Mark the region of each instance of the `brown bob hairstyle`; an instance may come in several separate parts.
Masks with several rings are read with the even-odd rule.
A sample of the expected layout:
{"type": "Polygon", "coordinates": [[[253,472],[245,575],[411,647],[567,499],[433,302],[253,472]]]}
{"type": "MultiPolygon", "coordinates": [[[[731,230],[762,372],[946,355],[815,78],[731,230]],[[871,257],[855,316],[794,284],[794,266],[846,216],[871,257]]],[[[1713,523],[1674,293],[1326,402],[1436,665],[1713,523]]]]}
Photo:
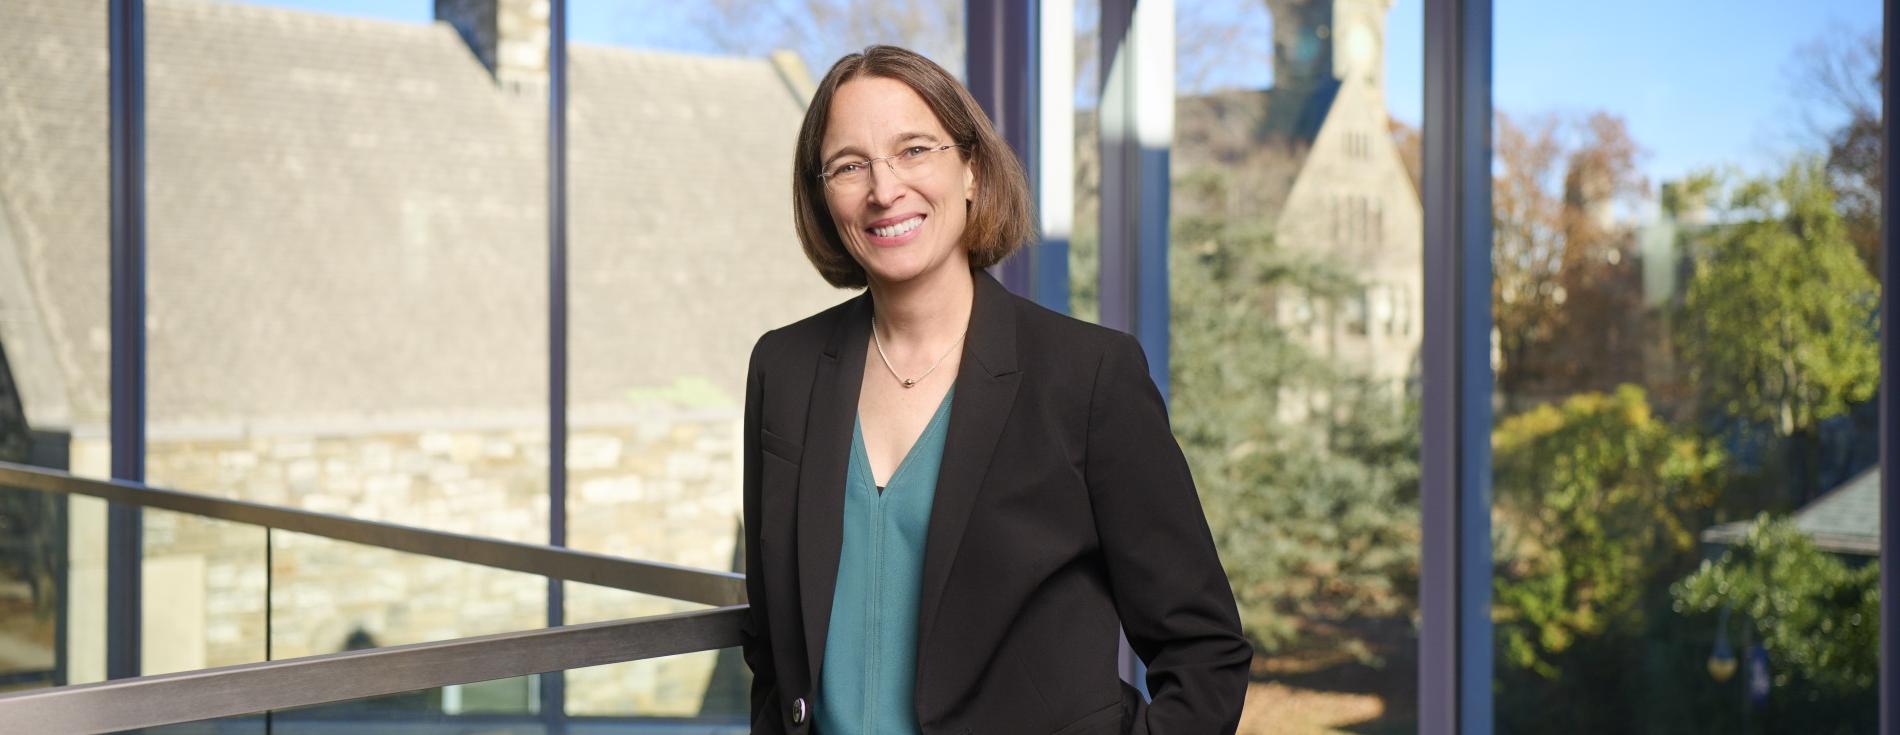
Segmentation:
{"type": "Polygon", "coordinates": [[[868,285],[866,272],[845,248],[826,203],[824,184],[820,179],[821,149],[833,96],[846,82],[865,77],[887,78],[904,83],[921,97],[973,167],[976,189],[962,239],[973,267],[986,268],[1001,261],[1033,238],[1035,229],[1025,174],[1018,159],[964,86],[937,64],[912,51],[894,46],[874,45],[841,58],[818,85],[802,123],[794,158],[793,191],[795,223],[805,254],[828,283],[840,288],[861,288],[868,285]]]}

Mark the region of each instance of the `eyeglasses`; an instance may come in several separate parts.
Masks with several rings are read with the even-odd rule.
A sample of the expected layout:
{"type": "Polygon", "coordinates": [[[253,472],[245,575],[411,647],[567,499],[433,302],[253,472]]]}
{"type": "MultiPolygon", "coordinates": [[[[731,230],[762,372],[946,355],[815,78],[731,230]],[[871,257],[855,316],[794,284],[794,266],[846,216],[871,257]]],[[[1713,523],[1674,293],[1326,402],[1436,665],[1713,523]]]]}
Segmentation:
{"type": "Polygon", "coordinates": [[[852,191],[870,186],[873,165],[882,160],[895,176],[902,178],[906,172],[916,170],[928,162],[933,154],[952,149],[963,149],[963,145],[950,144],[938,146],[910,146],[895,154],[880,157],[840,161],[818,176],[826,185],[836,190],[852,191]]]}

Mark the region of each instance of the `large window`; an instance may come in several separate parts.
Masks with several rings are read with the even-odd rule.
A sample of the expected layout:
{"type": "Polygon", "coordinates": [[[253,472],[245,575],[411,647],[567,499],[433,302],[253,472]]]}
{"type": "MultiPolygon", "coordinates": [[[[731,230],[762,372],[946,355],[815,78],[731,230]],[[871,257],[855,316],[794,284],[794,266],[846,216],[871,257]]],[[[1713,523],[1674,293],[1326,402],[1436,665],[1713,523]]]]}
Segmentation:
{"type": "MultiPolygon", "coordinates": [[[[107,41],[105,12],[101,4],[0,2],[0,116],[0,460],[31,464],[101,479],[110,475],[109,406],[109,185],[107,41]]],[[[0,488],[0,690],[97,681],[105,675],[105,503],[0,488]]]]}
{"type": "MultiPolygon", "coordinates": [[[[953,73],[962,74],[961,1],[801,3],[627,3],[586,0],[571,3],[569,128],[570,354],[568,489],[569,542],[574,548],[708,569],[740,571],[740,424],[747,359],[758,336],[856,295],[829,287],[806,261],[793,230],[790,174],[795,139],[814,85],[840,56],[873,43],[893,43],[921,50],[953,73]]],[[[749,674],[736,649],[573,671],[567,676],[569,714],[744,718],[749,674]]],[[[572,583],[567,586],[568,623],[686,610],[691,605],[572,583]]]]}
{"type": "MultiPolygon", "coordinates": [[[[192,0],[148,5],[146,15],[147,265],[147,478],[152,484],[276,505],[532,543],[547,541],[547,18],[517,3],[459,3],[388,5],[377,14],[332,3],[254,4],[192,0]],[[526,39],[487,32],[538,24],[544,33],[526,39]]],[[[154,673],[539,627],[547,621],[544,579],[344,544],[170,513],[145,514],[143,672],[154,673]]]]}
{"type": "MultiPolygon", "coordinates": [[[[1237,1],[1176,4],[1173,127],[1168,163],[1169,389],[1175,433],[1189,460],[1257,660],[1242,732],[1410,729],[1416,717],[1416,581],[1419,565],[1417,375],[1422,322],[1421,206],[1417,188],[1421,96],[1419,5],[1383,2],[1263,3],[1237,1]]],[[[1097,2],[1078,3],[1077,207],[1073,281],[1076,314],[1097,319],[1099,258],[1106,205],[1101,120],[1102,44],[1119,43],[1097,2]]]]}
{"type": "Polygon", "coordinates": [[[1871,732],[1876,720],[1879,469],[1875,396],[1878,380],[1881,4],[1865,0],[1814,4],[1497,3],[1494,73],[1494,482],[1496,713],[1500,732],[1871,732]]]}
{"type": "MultiPolygon", "coordinates": [[[[1035,172],[1075,184],[1044,229],[1069,244],[1071,313],[1140,333],[1152,355],[1257,656],[1242,732],[1397,732],[1455,726],[1504,732],[1869,732],[1879,717],[1879,446],[1883,7],[1873,0],[1802,3],[1433,3],[1428,12],[1492,34],[1434,46],[1429,65],[1490,44],[1491,68],[1432,68],[1492,101],[1490,165],[1470,158],[1457,104],[1424,110],[1425,0],[1048,1],[1075,42],[1035,60],[1074,68],[1073,104],[1039,111],[1073,123],[1073,164],[1035,172]],[[1477,264],[1424,260],[1427,221],[1491,234],[1488,361],[1447,322],[1476,323],[1437,275],[1477,264]],[[1490,178],[1491,220],[1466,222],[1467,192],[1422,184],[1425,140],[1446,144],[1435,170],[1490,178]],[[1135,47],[1167,55],[1120,57],[1129,7],[1165,20],[1135,47]],[[1447,698],[1420,699],[1421,640],[1426,671],[1459,672],[1447,698]],[[1420,457],[1442,427],[1488,404],[1491,417],[1420,457]],[[1469,603],[1472,569],[1489,605],[1449,612],[1432,595],[1469,603]],[[1460,723],[1419,720],[1465,706],[1460,723]],[[1489,374],[1492,394],[1457,395],[1489,374]],[[1425,345],[1427,315],[1447,339],[1425,345]]],[[[102,478],[114,472],[112,416],[143,417],[145,478],[191,492],[536,544],[708,569],[739,571],[742,371],[757,336],[855,295],[827,287],[799,253],[787,187],[795,136],[815,83],[839,56],[875,42],[905,45],[964,75],[965,0],[570,1],[164,0],[141,3],[143,58],[125,67],[142,91],[143,166],[112,168],[107,3],[0,2],[0,458],[102,478]],[[113,265],[144,281],[145,345],[113,363],[113,265]],[[142,190],[144,261],[112,261],[113,181],[142,190]],[[113,369],[143,366],[143,406],[112,393],[113,369]],[[565,71],[564,135],[549,135],[552,70],[565,71]],[[555,7],[567,7],[569,53],[550,68],[555,7]]],[[[139,541],[111,532],[143,565],[138,613],[143,674],[697,609],[700,605],[147,508],[139,541]]],[[[677,726],[715,732],[743,730],[749,672],[733,648],[272,715],[513,732],[677,726]]],[[[109,602],[106,504],[0,487],[0,692],[103,679],[109,602]]]]}

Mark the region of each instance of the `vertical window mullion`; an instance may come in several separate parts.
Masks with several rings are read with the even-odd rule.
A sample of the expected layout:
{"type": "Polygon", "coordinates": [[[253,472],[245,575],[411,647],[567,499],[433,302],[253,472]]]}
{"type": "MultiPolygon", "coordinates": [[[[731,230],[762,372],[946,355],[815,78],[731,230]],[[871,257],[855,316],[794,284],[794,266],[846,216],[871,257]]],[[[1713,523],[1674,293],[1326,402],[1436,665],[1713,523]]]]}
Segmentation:
{"type": "MultiPolygon", "coordinates": [[[[566,480],[567,408],[567,217],[566,198],[567,0],[549,0],[548,117],[547,169],[549,278],[548,303],[549,332],[548,336],[549,494],[549,546],[567,546],[566,480]]],[[[539,695],[541,714],[551,733],[565,732],[565,672],[556,671],[541,675],[539,695]]],[[[549,577],[547,592],[547,625],[553,627],[564,625],[564,581],[549,577]]]]}
{"type": "Polygon", "coordinates": [[[1174,4],[1168,0],[1103,0],[1100,23],[1102,84],[1099,112],[1101,170],[1100,237],[1100,319],[1103,324],[1137,336],[1149,359],[1151,374],[1165,398],[1169,391],[1169,315],[1168,268],[1170,192],[1169,167],[1174,119],[1174,4]]]}
{"type": "Polygon", "coordinates": [[[1491,0],[1426,0],[1423,147],[1424,282],[1423,389],[1421,456],[1422,571],[1420,583],[1420,734],[1425,735],[1488,735],[1492,730],[1492,631],[1489,616],[1491,573],[1489,515],[1490,503],[1490,230],[1491,0]]]}
{"type": "MultiPolygon", "coordinates": [[[[1051,100],[1066,101],[1069,82],[1063,82],[1060,95],[1050,92],[1051,80],[1073,79],[1065,64],[1044,64],[1043,44],[1053,31],[1068,34],[1072,45],[1072,0],[1053,2],[1005,2],[1001,0],[966,0],[966,77],[970,90],[1022,162],[1032,191],[1044,215],[1071,207],[1069,178],[1046,182],[1042,174],[1047,161],[1061,166],[1052,170],[1068,171],[1072,166],[1072,121],[1064,116],[1052,127],[1040,109],[1051,100]],[[1068,73],[1049,74],[1057,68],[1068,73]]],[[[996,266],[996,274],[1006,287],[1053,309],[1068,312],[1067,229],[1052,230],[1045,220],[1042,241],[1029,244],[1026,251],[996,266]]],[[[1067,59],[1067,55],[1053,55],[1048,58],[1067,59]]]]}
{"type": "MultiPolygon", "coordinates": [[[[1900,668],[1900,599],[1900,569],[1896,569],[1896,542],[1900,537],[1900,475],[1894,472],[1896,420],[1900,420],[1900,392],[1896,392],[1890,376],[1900,354],[1893,332],[1894,325],[1900,324],[1900,311],[1891,295],[1900,237],[1893,224],[1900,207],[1893,183],[1900,174],[1900,162],[1894,154],[1895,130],[1891,120],[1896,98],[1891,74],[1881,73],[1881,141],[1883,182],[1881,197],[1881,297],[1880,362],[1882,376],[1879,401],[1880,535],[1879,553],[1881,609],[1879,672],[1879,731],[1891,735],[1900,731],[1900,668]]],[[[1883,7],[1882,59],[1892,59],[1896,50],[1895,11],[1900,8],[1900,0],[1886,0],[1883,7]]]]}
{"type": "MultiPolygon", "coordinates": [[[[145,293],[146,271],[144,96],[144,3],[140,0],[113,0],[108,8],[110,169],[110,431],[112,478],[143,483],[145,472],[145,293]]],[[[136,504],[112,503],[108,512],[107,547],[106,675],[110,679],[136,677],[141,673],[141,610],[142,512],[136,504]]]]}

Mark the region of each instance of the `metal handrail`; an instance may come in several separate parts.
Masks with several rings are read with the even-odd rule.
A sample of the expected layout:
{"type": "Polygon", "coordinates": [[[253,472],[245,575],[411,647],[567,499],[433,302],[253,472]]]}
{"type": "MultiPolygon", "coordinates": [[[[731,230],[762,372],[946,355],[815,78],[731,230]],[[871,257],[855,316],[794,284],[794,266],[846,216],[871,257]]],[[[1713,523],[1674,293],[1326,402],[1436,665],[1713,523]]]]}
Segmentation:
{"type": "Polygon", "coordinates": [[[59,471],[0,461],[0,486],[47,492],[84,495],[122,503],[307,534],[354,543],[715,606],[728,606],[745,603],[744,575],[626,558],[562,548],[466,535],[166,489],[128,481],[86,478],[59,471]]]}
{"type": "Polygon", "coordinates": [[[290,708],[350,701],[389,694],[739,646],[747,605],[714,609],[347,652],[142,677],[0,696],[0,733],[101,733],[230,717],[290,708]]]}

